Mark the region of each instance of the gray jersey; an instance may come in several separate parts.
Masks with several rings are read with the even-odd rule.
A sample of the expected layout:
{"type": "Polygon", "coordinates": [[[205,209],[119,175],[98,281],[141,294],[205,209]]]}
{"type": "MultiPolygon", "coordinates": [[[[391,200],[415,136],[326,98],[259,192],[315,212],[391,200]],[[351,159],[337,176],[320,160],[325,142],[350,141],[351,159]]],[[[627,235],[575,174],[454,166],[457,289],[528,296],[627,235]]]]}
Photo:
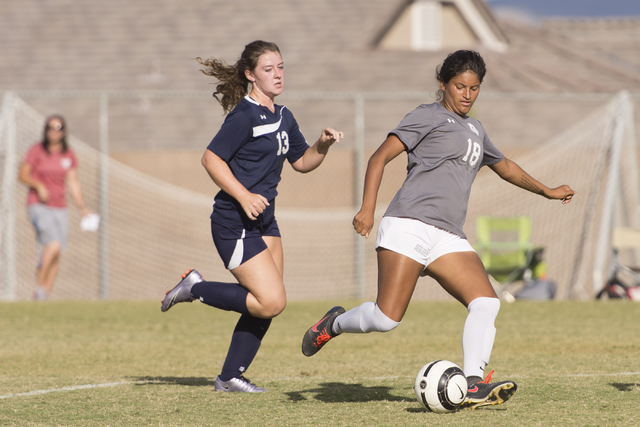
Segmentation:
{"type": "Polygon", "coordinates": [[[443,107],[438,103],[421,105],[405,116],[398,126],[388,134],[396,135],[406,146],[408,153],[407,175],[403,184],[388,207],[385,216],[403,217],[416,219],[466,238],[463,230],[471,187],[478,171],[482,166],[496,164],[504,158],[503,154],[492,144],[480,122],[470,117],[463,118],[443,107]]]}

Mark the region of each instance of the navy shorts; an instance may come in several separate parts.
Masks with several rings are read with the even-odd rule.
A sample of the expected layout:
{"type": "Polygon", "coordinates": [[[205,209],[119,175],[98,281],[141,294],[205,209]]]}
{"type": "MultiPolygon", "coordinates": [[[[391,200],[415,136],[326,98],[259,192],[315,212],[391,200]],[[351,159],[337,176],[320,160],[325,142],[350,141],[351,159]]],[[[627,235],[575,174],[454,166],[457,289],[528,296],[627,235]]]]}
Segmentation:
{"type": "Polygon", "coordinates": [[[265,250],[267,246],[262,237],[267,236],[281,237],[276,219],[265,225],[249,229],[230,229],[213,222],[211,222],[211,230],[214,243],[219,254],[225,266],[229,270],[233,270],[253,257],[265,250]]]}

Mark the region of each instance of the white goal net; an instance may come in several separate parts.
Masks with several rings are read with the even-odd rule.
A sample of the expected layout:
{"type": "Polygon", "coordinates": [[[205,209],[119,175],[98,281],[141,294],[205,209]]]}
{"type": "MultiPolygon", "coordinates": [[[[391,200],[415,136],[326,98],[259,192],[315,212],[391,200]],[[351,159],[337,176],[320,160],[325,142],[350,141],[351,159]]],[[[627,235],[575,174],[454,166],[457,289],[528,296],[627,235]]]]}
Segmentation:
{"type": "MultiPolygon", "coordinates": [[[[579,192],[569,206],[547,200],[507,184],[485,167],[478,176],[473,188],[465,230],[471,243],[475,243],[475,220],[478,215],[508,216],[526,214],[533,218],[533,245],[544,246],[549,278],[559,285],[558,298],[588,299],[602,286],[609,269],[609,233],[613,225],[638,226],[638,179],[631,103],[627,94],[621,94],[567,130],[534,149],[523,150],[521,154],[509,156],[533,176],[549,186],[568,184],[579,192]]],[[[160,300],[166,290],[174,286],[184,269],[197,268],[208,280],[231,281],[233,277],[221,264],[210,237],[211,196],[170,184],[128,167],[73,136],[68,139],[78,158],[80,180],[88,208],[103,216],[99,232],[81,231],[79,214],[71,205],[69,242],[51,298],[57,300],[125,299],[138,300],[160,300]]],[[[324,207],[321,200],[313,207],[279,207],[276,213],[282,233],[285,252],[285,281],[289,300],[374,298],[376,289],[375,235],[366,241],[356,238],[351,226],[354,207],[324,207]]],[[[26,212],[26,187],[17,181],[18,168],[29,147],[42,137],[44,117],[15,94],[7,93],[4,98],[0,115],[0,300],[25,300],[32,297],[38,253],[34,232],[26,212]]],[[[415,298],[443,298],[443,293],[428,279],[420,279],[415,298]]],[[[351,191],[352,171],[333,170],[333,178],[351,191]]],[[[632,253],[621,255],[633,262],[632,253]]],[[[378,219],[387,206],[380,205],[378,219]]],[[[200,164],[192,166],[202,173],[200,164]]]]}

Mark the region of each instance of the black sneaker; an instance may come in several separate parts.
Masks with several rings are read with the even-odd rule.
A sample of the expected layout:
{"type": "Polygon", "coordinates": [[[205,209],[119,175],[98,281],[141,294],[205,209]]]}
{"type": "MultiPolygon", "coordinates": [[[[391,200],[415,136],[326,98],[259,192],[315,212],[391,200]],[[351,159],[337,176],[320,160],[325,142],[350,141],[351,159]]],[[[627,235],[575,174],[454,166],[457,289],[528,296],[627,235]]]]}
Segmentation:
{"type": "Polygon", "coordinates": [[[194,284],[201,282],[205,279],[194,269],[189,269],[182,276],[182,280],[170,291],[166,292],[165,298],[162,302],[161,311],[165,312],[174,305],[180,302],[192,302],[194,299],[191,294],[191,290],[194,284]]]}
{"type": "Polygon", "coordinates": [[[467,395],[461,407],[464,408],[474,409],[481,406],[496,405],[506,402],[517,390],[517,385],[512,381],[505,381],[493,383],[489,383],[492,375],[495,371],[491,370],[484,381],[480,377],[474,376],[468,377],[468,388],[467,395]]]}
{"type": "Polygon", "coordinates": [[[334,306],[328,311],[322,319],[310,328],[308,330],[305,334],[302,341],[302,353],[308,357],[315,354],[331,339],[337,335],[332,332],[332,328],[335,318],[340,314],[345,313],[345,308],[338,306],[334,306]]]}

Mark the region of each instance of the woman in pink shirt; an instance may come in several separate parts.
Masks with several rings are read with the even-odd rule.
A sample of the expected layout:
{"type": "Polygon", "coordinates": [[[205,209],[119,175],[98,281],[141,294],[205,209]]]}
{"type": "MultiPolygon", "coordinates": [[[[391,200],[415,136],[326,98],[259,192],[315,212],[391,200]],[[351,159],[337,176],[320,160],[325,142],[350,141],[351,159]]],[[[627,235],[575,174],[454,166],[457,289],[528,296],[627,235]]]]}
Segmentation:
{"type": "Polygon", "coordinates": [[[65,181],[68,182],[71,196],[83,216],[89,214],[84,204],[77,173],[77,161],[74,153],[68,146],[66,139],[66,128],[64,119],[60,116],[55,115],[48,118],[44,130],[43,141],[32,146],[28,152],[19,172],[19,179],[29,187],[27,202],[28,212],[36,231],[38,242],[42,247],[37,270],[37,285],[33,298],[40,300],[46,299],[50,293],[59,268],[61,251],[66,248],[68,231],[68,216],[65,193],[65,181]]]}

